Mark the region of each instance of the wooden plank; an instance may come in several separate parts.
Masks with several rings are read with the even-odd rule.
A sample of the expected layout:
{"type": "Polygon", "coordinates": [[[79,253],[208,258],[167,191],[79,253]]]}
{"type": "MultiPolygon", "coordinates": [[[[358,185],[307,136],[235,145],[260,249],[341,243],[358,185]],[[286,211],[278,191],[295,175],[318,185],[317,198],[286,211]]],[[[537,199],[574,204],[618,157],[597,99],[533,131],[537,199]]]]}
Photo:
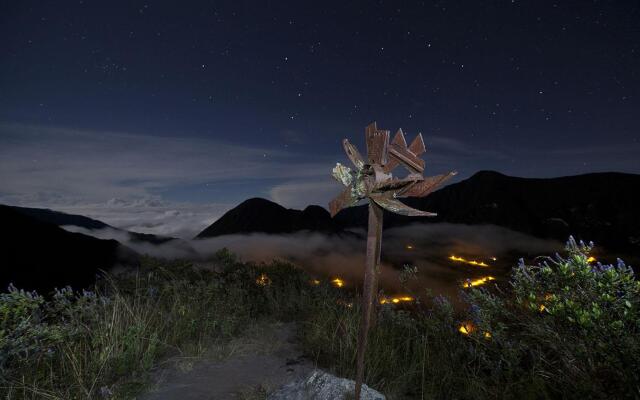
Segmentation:
{"type": "Polygon", "coordinates": [[[397,192],[407,188],[407,187],[416,183],[422,180],[424,178],[420,175],[415,174],[411,174],[406,177],[401,179],[392,179],[381,182],[376,183],[373,188],[372,192],[381,192],[392,191],[397,192]]]}
{"type": "Polygon", "coordinates": [[[404,148],[394,143],[389,146],[389,156],[405,166],[412,172],[418,173],[422,173],[424,169],[425,162],[410,151],[405,146],[404,148]]]}
{"type": "Polygon", "coordinates": [[[351,207],[357,203],[359,199],[354,196],[351,187],[347,187],[335,198],[329,203],[329,209],[332,218],[341,210],[345,208],[351,207]]]}
{"type": "Polygon", "coordinates": [[[457,174],[457,172],[453,171],[445,174],[429,177],[424,178],[424,180],[417,182],[413,185],[406,187],[406,189],[397,193],[397,197],[424,197],[432,192],[446,181],[457,174]]]}
{"type": "Polygon", "coordinates": [[[365,166],[365,161],[355,146],[355,145],[351,144],[347,139],[343,139],[343,147],[348,157],[357,169],[361,169],[365,166]]]}
{"type": "Polygon", "coordinates": [[[387,195],[370,195],[370,199],[384,209],[397,214],[408,216],[437,216],[437,214],[432,212],[422,211],[408,206],[396,199],[387,195]]]}
{"type": "Polygon", "coordinates": [[[371,321],[371,314],[374,307],[374,301],[376,282],[376,271],[380,262],[383,215],[382,209],[373,202],[369,202],[369,211],[366,258],[362,303],[362,313],[357,345],[356,366],[355,399],[360,399],[361,388],[364,377],[364,360],[368,338],[368,333],[371,321]]]}
{"type": "Polygon", "coordinates": [[[365,134],[367,149],[367,153],[368,163],[372,165],[377,164],[382,166],[386,164],[388,159],[389,135],[389,131],[382,130],[378,130],[375,122],[374,122],[365,128],[365,134]]]}
{"type": "Polygon", "coordinates": [[[414,139],[408,148],[414,155],[419,156],[424,153],[426,149],[423,138],[421,133],[419,133],[414,139]]]}
{"type": "MultiPolygon", "coordinates": [[[[407,147],[406,142],[402,129],[399,129],[396,133],[392,141],[392,145],[396,145],[401,146],[407,147]]],[[[389,172],[399,165],[399,161],[395,158],[389,157],[386,164],[384,166],[384,172],[388,173],[389,172]]]]}

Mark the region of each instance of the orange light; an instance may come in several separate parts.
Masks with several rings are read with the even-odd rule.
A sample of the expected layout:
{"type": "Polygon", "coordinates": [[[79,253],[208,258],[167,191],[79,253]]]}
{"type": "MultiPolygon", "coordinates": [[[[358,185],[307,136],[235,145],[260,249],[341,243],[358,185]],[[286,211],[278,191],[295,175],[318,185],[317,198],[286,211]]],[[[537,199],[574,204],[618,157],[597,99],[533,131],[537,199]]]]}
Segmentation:
{"type": "MultiPolygon", "coordinates": [[[[476,330],[476,327],[470,322],[465,322],[459,326],[458,330],[461,334],[466,335],[468,335],[472,333],[476,330]]],[[[485,339],[490,339],[492,336],[490,332],[486,331],[485,330],[482,334],[485,339]]]]}
{"type": "Polygon", "coordinates": [[[490,281],[495,280],[495,277],[491,276],[488,276],[477,279],[468,281],[469,282],[464,282],[462,286],[465,288],[468,288],[483,285],[490,281]]]}
{"type": "Polygon", "coordinates": [[[271,279],[264,273],[262,273],[256,280],[256,284],[260,286],[267,286],[271,284],[271,279]]]}
{"type": "Polygon", "coordinates": [[[589,263],[597,261],[596,260],[596,258],[592,256],[591,256],[587,258],[587,262],[589,263]]]}
{"type": "Polygon", "coordinates": [[[471,265],[483,267],[488,267],[489,265],[481,261],[473,260],[467,260],[461,257],[455,256],[456,255],[452,255],[448,257],[450,258],[449,259],[453,261],[464,263],[471,265]]]}
{"type": "Polygon", "coordinates": [[[379,300],[380,304],[387,304],[389,303],[398,304],[402,302],[410,302],[414,301],[414,298],[410,296],[399,296],[395,297],[384,297],[379,300]]]}
{"type": "Polygon", "coordinates": [[[343,280],[340,278],[336,278],[331,281],[333,284],[335,286],[339,288],[343,287],[344,285],[344,280],[343,280]]]}
{"type": "Polygon", "coordinates": [[[475,330],[475,328],[472,323],[466,322],[461,325],[458,330],[461,333],[465,335],[468,335],[475,330]]]}

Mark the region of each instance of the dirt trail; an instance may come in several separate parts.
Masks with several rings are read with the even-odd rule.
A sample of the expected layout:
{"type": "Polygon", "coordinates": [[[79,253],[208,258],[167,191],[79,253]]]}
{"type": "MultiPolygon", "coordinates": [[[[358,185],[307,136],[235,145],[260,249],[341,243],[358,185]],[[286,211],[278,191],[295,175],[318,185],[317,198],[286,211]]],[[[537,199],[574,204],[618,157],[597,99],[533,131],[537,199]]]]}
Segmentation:
{"type": "Polygon", "coordinates": [[[273,390],[310,372],[313,367],[312,363],[303,357],[301,352],[294,340],[295,328],[293,324],[272,323],[260,325],[244,336],[220,348],[213,349],[207,354],[193,362],[183,359],[173,359],[169,366],[156,371],[149,391],[137,399],[143,400],[197,400],[224,399],[259,399],[264,390],[273,390]]]}

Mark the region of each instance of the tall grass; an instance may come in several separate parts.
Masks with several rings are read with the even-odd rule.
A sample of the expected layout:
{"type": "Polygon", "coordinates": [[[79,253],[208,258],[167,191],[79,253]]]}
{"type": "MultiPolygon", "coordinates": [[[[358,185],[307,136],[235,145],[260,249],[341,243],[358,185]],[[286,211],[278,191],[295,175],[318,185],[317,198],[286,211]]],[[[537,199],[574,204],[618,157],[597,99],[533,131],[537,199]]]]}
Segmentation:
{"type": "MultiPolygon", "coordinates": [[[[333,287],[327,282],[316,286],[304,272],[283,262],[260,265],[239,263],[232,254],[222,250],[215,258],[215,271],[198,270],[186,262],[167,263],[147,258],[138,272],[103,281],[91,292],[58,291],[48,298],[13,288],[0,296],[0,396],[4,399],[127,399],[143,390],[149,370],[170,355],[196,355],[215,344],[226,342],[263,318],[296,321],[300,328],[299,337],[311,359],[340,376],[353,377],[359,316],[359,299],[353,293],[333,287]]],[[[539,265],[514,267],[509,287],[467,290],[462,298],[467,307],[456,310],[446,298],[438,297],[403,307],[385,303],[378,308],[367,351],[365,382],[393,399],[471,399],[640,398],[640,284],[623,262],[611,267],[589,261],[590,246],[569,241],[566,256],[550,258],[539,265]]]]}
{"type": "Polygon", "coordinates": [[[166,263],[147,258],[141,269],[135,273],[101,282],[94,291],[74,291],[68,288],[57,290],[49,298],[12,288],[0,298],[0,397],[4,399],[75,399],[102,398],[121,399],[130,398],[144,388],[146,373],[160,360],[170,355],[198,355],[211,345],[231,339],[259,318],[295,318],[309,296],[304,295],[309,288],[305,275],[291,266],[281,263],[259,266],[239,263],[225,251],[217,259],[221,270],[217,272],[197,270],[185,262],[166,263]],[[269,274],[270,284],[264,287],[256,284],[257,277],[266,270],[269,274]]]}
{"type": "MultiPolygon", "coordinates": [[[[547,399],[640,398],[640,284],[634,277],[632,270],[619,261],[617,266],[605,265],[589,261],[590,246],[569,239],[566,257],[547,258],[541,265],[528,266],[523,264],[514,269],[509,287],[499,289],[473,289],[462,295],[467,307],[456,311],[446,299],[437,296],[426,304],[416,304],[410,312],[387,304],[381,307],[371,333],[366,360],[366,382],[394,398],[443,399],[547,399]],[[466,328],[464,334],[458,331],[463,324],[466,328]]],[[[303,338],[306,346],[320,363],[341,375],[353,377],[359,310],[325,302],[319,303],[304,325],[303,338]]]]}

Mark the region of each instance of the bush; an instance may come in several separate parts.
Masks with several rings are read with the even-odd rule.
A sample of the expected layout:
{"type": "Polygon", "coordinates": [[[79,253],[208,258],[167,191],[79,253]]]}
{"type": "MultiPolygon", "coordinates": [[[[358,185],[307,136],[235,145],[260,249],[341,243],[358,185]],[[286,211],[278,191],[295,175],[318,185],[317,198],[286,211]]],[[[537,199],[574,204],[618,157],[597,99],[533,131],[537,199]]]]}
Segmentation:
{"type": "Polygon", "coordinates": [[[242,264],[227,250],[217,254],[214,260],[220,268],[219,272],[197,269],[185,261],[167,262],[150,258],[143,260],[142,267],[134,273],[104,281],[93,291],[74,291],[69,288],[57,290],[48,298],[11,287],[7,293],[0,294],[0,397],[14,399],[38,398],[69,399],[104,398],[131,398],[144,387],[146,374],[160,358],[175,354],[201,354],[209,346],[237,335],[257,318],[296,317],[309,297],[309,277],[289,264],[277,262],[266,265],[242,264]],[[255,281],[267,272],[270,280],[269,285],[261,286],[255,281]]]}
{"type": "MultiPolygon", "coordinates": [[[[227,340],[263,317],[299,321],[304,347],[312,359],[341,376],[355,377],[355,359],[359,314],[359,299],[348,291],[336,289],[327,283],[316,285],[306,273],[280,260],[267,264],[243,263],[226,250],[215,255],[216,271],[198,269],[183,260],[169,263],[149,258],[136,273],[103,282],[93,291],[58,290],[48,298],[11,287],[7,293],[0,294],[0,397],[10,399],[39,399],[131,398],[144,387],[146,372],[160,359],[176,353],[198,354],[214,342],[227,340]]],[[[474,288],[464,292],[462,308],[439,296],[401,308],[391,303],[379,306],[369,340],[365,382],[393,398],[475,399],[640,398],[640,286],[631,269],[620,261],[614,266],[595,263],[588,257],[592,246],[569,239],[565,255],[542,259],[538,265],[521,264],[513,270],[508,287],[490,289],[474,288]]],[[[416,270],[407,267],[400,277],[405,283],[416,270]]]]}
{"type": "Polygon", "coordinates": [[[618,398],[637,398],[640,394],[640,283],[634,277],[633,271],[619,259],[616,266],[593,263],[589,257],[593,244],[576,243],[571,237],[566,247],[567,255],[548,258],[538,265],[528,266],[522,262],[513,272],[510,291],[506,293],[491,293],[485,290],[473,290],[468,299],[479,332],[487,331],[492,333],[492,341],[477,341],[488,361],[504,370],[497,381],[510,379],[504,372],[521,377],[526,376],[528,382],[536,382],[535,387],[542,386],[550,397],[581,398],[603,398],[611,396],[618,398]]]}
{"type": "MultiPolygon", "coordinates": [[[[366,363],[366,382],[394,398],[476,399],[635,398],[640,397],[640,283],[634,279],[633,271],[619,260],[616,266],[593,264],[589,258],[590,246],[570,239],[566,247],[567,255],[550,258],[535,266],[521,265],[514,269],[508,288],[490,290],[476,287],[462,295],[466,306],[458,311],[444,298],[438,297],[417,306],[410,312],[386,305],[379,308],[377,323],[371,331],[366,363]]],[[[319,362],[342,375],[354,377],[356,340],[359,321],[358,308],[347,308],[326,302],[319,303],[305,325],[304,342],[319,362]]]]}

